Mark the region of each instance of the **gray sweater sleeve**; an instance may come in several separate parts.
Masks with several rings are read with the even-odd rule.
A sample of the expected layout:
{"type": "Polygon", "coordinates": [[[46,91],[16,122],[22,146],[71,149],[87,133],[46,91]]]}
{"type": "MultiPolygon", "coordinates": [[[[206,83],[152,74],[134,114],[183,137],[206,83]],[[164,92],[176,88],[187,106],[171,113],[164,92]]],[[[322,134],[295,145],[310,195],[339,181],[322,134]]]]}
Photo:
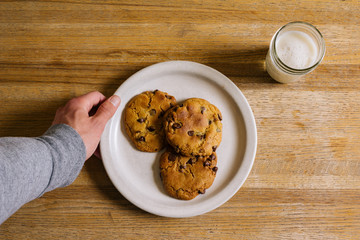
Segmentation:
{"type": "Polygon", "coordinates": [[[74,129],[67,125],[63,124],[51,126],[42,137],[35,138],[13,137],[8,137],[0,138],[0,225],[24,204],[38,197],[47,192],[59,187],[63,187],[72,183],[78,175],[85,161],[86,153],[85,146],[80,136],[74,129]]]}

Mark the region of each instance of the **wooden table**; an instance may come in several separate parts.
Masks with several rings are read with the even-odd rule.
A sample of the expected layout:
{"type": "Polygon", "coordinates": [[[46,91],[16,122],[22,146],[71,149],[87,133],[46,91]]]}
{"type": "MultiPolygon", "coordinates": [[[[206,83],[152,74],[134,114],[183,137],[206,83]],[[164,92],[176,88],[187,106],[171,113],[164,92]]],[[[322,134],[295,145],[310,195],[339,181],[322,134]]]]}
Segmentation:
{"type": "Polygon", "coordinates": [[[94,157],[88,160],[76,181],[68,187],[49,192],[42,197],[27,204],[0,226],[0,239],[280,239],[360,239],[360,231],[360,4],[357,0],[341,1],[318,0],[308,1],[274,1],[196,0],[132,1],[49,0],[45,1],[0,1],[0,136],[40,136],[49,126],[57,108],[71,98],[97,89],[109,97],[132,73],[155,63],[171,60],[188,60],[202,63],[221,71],[235,83],[247,98],[255,116],[258,129],[258,150],[253,168],[243,187],[226,203],[212,212],[196,217],[181,219],[171,219],[152,215],[135,207],[116,190],[106,174],[102,162],[94,157]],[[312,73],[292,84],[278,84],[268,76],[264,67],[264,61],[270,40],[277,29],[288,22],[297,20],[313,23],[324,34],[327,50],[323,63],[312,73]]]}

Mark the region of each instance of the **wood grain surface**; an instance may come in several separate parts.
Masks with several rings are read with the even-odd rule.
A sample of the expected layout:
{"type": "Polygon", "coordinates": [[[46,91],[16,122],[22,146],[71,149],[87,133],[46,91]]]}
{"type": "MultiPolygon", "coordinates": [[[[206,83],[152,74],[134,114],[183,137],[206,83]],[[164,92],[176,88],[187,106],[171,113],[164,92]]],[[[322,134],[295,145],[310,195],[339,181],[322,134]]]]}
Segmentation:
{"type": "Polygon", "coordinates": [[[327,0],[296,1],[176,0],[102,0],[48,0],[44,1],[0,1],[0,136],[39,136],[48,128],[57,108],[73,97],[95,90],[109,96],[133,73],[154,63],[171,60],[188,60],[202,63],[221,71],[234,82],[247,98],[255,116],[258,130],[258,150],[253,168],[243,187],[224,205],[206,214],[192,218],[176,219],[159,217],[140,210],[125,199],[115,188],[109,179],[100,160],[94,157],[88,160],[76,181],[68,187],[55,190],[27,204],[0,226],[0,239],[360,239],[360,4],[358,0],[331,1],[327,0]],[[265,56],[272,36],[279,27],[294,20],[312,23],[321,31],[325,39],[327,50],[323,62],[315,71],[292,84],[279,84],[269,77],[264,67],[265,56]]]}

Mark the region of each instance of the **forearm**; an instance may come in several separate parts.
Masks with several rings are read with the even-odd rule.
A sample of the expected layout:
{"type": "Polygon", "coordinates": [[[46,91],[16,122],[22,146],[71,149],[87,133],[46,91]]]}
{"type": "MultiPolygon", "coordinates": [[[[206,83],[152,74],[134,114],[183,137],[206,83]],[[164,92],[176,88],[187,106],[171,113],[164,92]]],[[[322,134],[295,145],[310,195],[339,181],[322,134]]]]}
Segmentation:
{"type": "Polygon", "coordinates": [[[79,173],[85,160],[86,150],[83,141],[76,131],[67,125],[62,124],[51,127],[43,136],[36,138],[0,138],[0,224],[4,221],[24,204],[40,196],[44,193],[52,190],[58,187],[63,187],[72,183],[79,173]]]}

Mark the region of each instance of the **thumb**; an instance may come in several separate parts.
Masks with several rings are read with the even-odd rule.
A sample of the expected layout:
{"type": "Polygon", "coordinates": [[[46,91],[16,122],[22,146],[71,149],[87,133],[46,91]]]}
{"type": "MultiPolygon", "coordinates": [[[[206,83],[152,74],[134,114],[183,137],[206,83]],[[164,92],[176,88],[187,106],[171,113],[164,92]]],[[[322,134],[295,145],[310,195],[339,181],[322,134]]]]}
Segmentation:
{"type": "Polygon", "coordinates": [[[107,122],[115,113],[120,104],[121,101],[119,96],[115,95],[113,95],[101,104],[93,117],[101,123],[105,125],[107,122]]]}

